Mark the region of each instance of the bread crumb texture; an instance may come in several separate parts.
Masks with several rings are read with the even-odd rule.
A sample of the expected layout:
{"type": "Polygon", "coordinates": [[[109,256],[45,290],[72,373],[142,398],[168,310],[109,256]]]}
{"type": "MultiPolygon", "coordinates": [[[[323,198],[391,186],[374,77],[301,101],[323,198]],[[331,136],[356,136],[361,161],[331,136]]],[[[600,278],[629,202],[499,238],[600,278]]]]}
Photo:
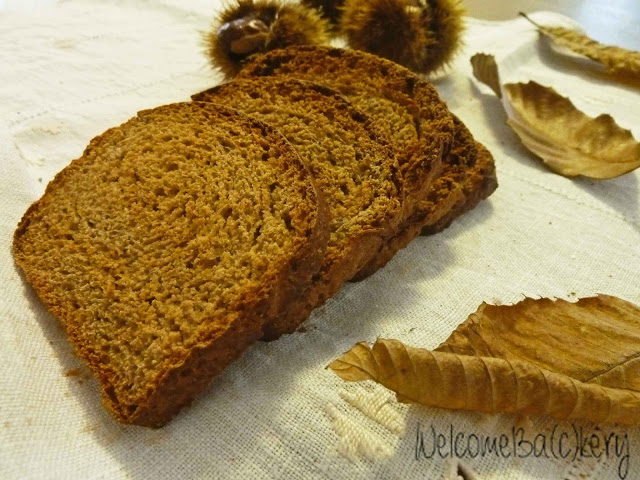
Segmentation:
{"type": "Polygon", "coordinates": [[[493,159],[488,151],[478,144],[463,123],[452,114],[431,85],[400,65],[365,52],[327,47],[298,46],[274,51],[252,58],[240,72],[238,78],[292,77],[305,80],[312,80],[337,90],[376,122],[390,138],[398,158],[406,192],[402,221],[395,235],[387,240],[368,264],[355,277],[361,279],[372,274],[387,263],[396,253],[420,233],[436,233],[444,229],[458,216],[474,207],[479,201],[489,196],[497,186],[493,159]]]}
{"type": "Polygon", "coordinates": [[[397,227],[402,210],[403,184],[397,161],[387,139],[369,118],[332,90],[322,86],[292,79],[261,78],[234,81],[195,95],[193,99],[220,102],[254,116],[278,129],[296,149],[313,174],[319,188],[326,199],[331,216],[331,234],[323,263],[313,285],[287,308],[286,319],[282,318],[278,327],[273,325],[269,336],[274,338],[283,333],[293,332],[312,310],[338,291],[343,282],[350,279],[372,257],[379,246],[397,227]]]}
{"type": "Polygon", "coordinates": [[[25,276],[52,313],[63,323],[79,356],[85,360],[99,380],[107,408],[121,421],[149,425],[162,425],[262,333],[263,323],[288,276],[311,250],[321,251],[319,200],[311,176],[284,138],[271,128],[228,109],[211,104],[193,102],[165,106],[139,113],[136,117],[92,140],[81,158],[74,161],[50,183],[43,197],[28,209],[14,236],[14,255],[25,276]]]}

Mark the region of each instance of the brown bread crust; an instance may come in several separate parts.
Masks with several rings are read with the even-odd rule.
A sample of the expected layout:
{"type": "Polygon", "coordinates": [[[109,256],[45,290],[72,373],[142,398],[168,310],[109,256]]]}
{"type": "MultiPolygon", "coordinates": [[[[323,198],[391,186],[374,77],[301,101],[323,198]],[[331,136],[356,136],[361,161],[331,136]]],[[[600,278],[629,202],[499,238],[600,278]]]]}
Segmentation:
{"type": "Polygon", "coordinates": [[[405,247],[419,234],[434,234],[440,232],[449,226],[456,218],[475,207],[482,200],[487,198],[497,187],[494,162],[490,152],[481,144],[476,142],[478,153],[475,167],[471,171],[470,175],[465,177],[465,186],[470,186],[466,196],[460,189],[453,189],[447,185],[451,180],[446,177],[442,177],[435,182],[441,186],[442,195],[435,195],[440,198],[434,203],[430,202],[427,224],[425,226],[422,220],[412,223],[407,223],[391,238],[371,261],[353,277],[354,281],[361,280],[376,272],[392,259],[396,252],[405,247]]]}
{"type": "Polygon", "coordinates": [[[327,202],[332,218],[331,235],[323,264],[311,284],[302,293],[291,298],[291,302],[279,317],[265,327],[265,339],[272,340],[285,333],[291,333],[319,306],[336,293],[344,282],[348,280],[370,261],[384,241],[396,230],[402,213],[403,185],[396,159],[387,139],[379,133],[370,119],[335,92],[322,86],[293,79],[261,78],[239,80],[210,89],[193,96],[193,100],[218,102],[238,109],[274,126],[297,148],[302,160],[307,164],[327,202]]]}
{"type": "Polygon", "coordinates": [[[121,422],[149,426],[162,426],[251,344],[261,337],[264,323],[282,308],[281,302],[291,285],[307,282],[320,266],[328,236],[328,215],[311,176],[287,141],[271,128],[234,111],[211,104],[191,102],[151,109],[93,139],[81,158],[75,160],[48,184],[45,194],[26,211],[14,235],[13,250],[15,261],[50,312],[62,322],[78,356],[87,363],[99,382],[105,407],[121,422]],[[284,185],[274,192],[286,196],[281,202],[263,197],[261,207],[276,209],[257,220],[263,228],[241,242],[268,250],[257,254],[237,248],[239,257],[217,258],[231,269],[221,270],[210,260],[216,251],[211,243],[220,242],[223,249],[234,249],[233,242],[239,242],[237,229],[253,224],[251,209],[245,222],[242,211],[204,216],[197,212],[226,206],[218,197],[197,189],[194,185],[207,185],[205,178],[221,161],[222,147],[238,142],[227,162],[236,161],[242,152],[249,157],[237,169],[255,177],[254,184],[268,194],[267,182],[271,174],[284,185]],[[226,246],[209,222],[224,233],[227,222],[235,223],[226,246]],[[213,284],[227,273],[234,274],[238,284],[213,284]],[[197,291],[181,280],[182,275],[200,282],[197,291]],[[174,192],[165,192],[172,178],[182,182],[174,192]],[[224,297],[209,298],[208,285],[224,297]],[[180,289],[164,291],[174,278],[180,289]],[[196,257],[180,256],[195,246],[196,257]],[[139,297],[150,292],[156,297],[147,301],[139,297]],[[269,242],[272,233],[283,246],[269,242]],[[174,208],[165,218],[164,206],[174,208]],[[221,144],[209,142],[218,134],[221,144]],[[154,178],[155,165],[162,168],[154,178]],[[292,208],[282,208],[291,200],[292,208]],[[126,179],[131,172],[137,179],[126,179]],[[282,224],[279,215],[287,215],[282,224]],[[119,273],[111,278],[111,269],[119,273]],[[171,302],[182,299],[178,306],[171,302]]]}
{"type": "MultiPolygon", "coordinates": [[[[444,151],[442,166],[433,182],[426,182],[419,188],[420,180],[415,177],[407,181],[408,198],[414,198],[415,202],[408,202],[405,218],[396,235],[385,242],[374,259],[355,276],[354,280],[367,277],[388,262],[399,249],[405,247],[416,235],[437,233],[448,226],[456,217],[474,207],[480,200],[489,196],[497,186],[494,163],[490,153],[484,149],[482,157],[478,158],[478,145],[469,131],[459,119],[450,113],[433,87],[410,71],[394,63],[363,52],[322,47],[295,47],[275,51],[256,57],[248,63],[238,76],[292,76],[302,78],[312,77],[319,82],[335,88],[352,100],[359,107],[358,92],[363,92],[367,95],[377,95],[379,91],[395,91],[395,98],[404,97],[410,98],[418,106],[422,149],[435,148],[426,139],[433,135],[443,139],[444,151]],[[440,120],[447,117],[449,123],[440,120]]],[[[402,173],[408,177],[418,170],[408,163],[402,173]]],[[[374,120],[385,123],[385,118],[373,115],[374,120]]]]}
{"type": "Polygon", "coordinates": [[[473,167],[468,169],[463,186],[464,197],[464,201],[456,204],[441,217],[432,219],[422,228],[422,234],[435,234],[447,228],[458,217],[471,210],[481,201],[487,198],[495,191],[498,186],[494,160],[491,154],[485,146],[476,141],[477,155],[473,167]]]}

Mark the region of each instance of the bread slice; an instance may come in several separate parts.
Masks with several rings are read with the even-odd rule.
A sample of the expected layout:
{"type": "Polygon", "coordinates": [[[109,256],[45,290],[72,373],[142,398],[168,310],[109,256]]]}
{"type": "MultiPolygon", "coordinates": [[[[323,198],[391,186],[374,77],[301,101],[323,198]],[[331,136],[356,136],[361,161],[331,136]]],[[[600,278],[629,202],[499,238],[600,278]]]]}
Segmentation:
{"type": "Polygon", "coordinates": [[[480,201],[488,197],[497,187],[494,161],[489,151],[479,143],[475,143],[478,152],[473,165],[465,176],[463,186],[464,190],[457,188],[455,180],[450,176],[442,176],[437,179],[430,195],[422,206],[428,213],[428,219],[425,225],[423,215],[418,213],[418,221],[413,222],[409,221],[402,225],[394,236],[390,238],[371,261],[354,276],[353,280],[361,280],[376,272],[392,259],[396,252],[405,247],[419,234],[435,234],[445,229],[459,216],[475,207],[480,201]]]}
{"type": "Polygon", "coordinates": [[[402,211],[403,189],[402,180],[394,154],[386,139],[374,127],[369,119],[333,91],[321,86],[293,80],[265,79],[238,80],[195,95],[193,100],[219,102],[251,115],[277,128],[295,147],[312,172],[319,188],[326,198],[331,215],[331,234],[322,267],[305,293],[295,298],[281,316],[265,328],[265,339],[272,339],[295,330],[311,311],[337,292],[341,285],[367,264],[388,236],[397,229],[402,211]]]}
{"type": "Polygon", "coordinates": [[[475,142],[477,153],[473,162],[468,164],[465,177],[463,184],[463,200],[454,203],[452,209],[446,209],[443,215],[437,213],[432,220],[427,222],[422,229],[422,234],[434,234],[439,232],[450,226],[455,219],[474,208],[481,201],[487,198],[495,191],[498,186],[495,165],[493,157],[487,148],[479,142],[475,142]]]}
{"type": "MultiPolygon", "coordinates": [[[[454,127],[450,113],[433,88],[427,85],[434,99],[429,105],[421,106],[409,95],[397,88],[393,81],[387,85],[386,78],[391,79],[399,66],[392,62],[364,52],[326,47],[297,46],[284,49],[271,51],[250,59],[239,73],[237,79],[275,76],[282,77],[292,77],[324,85],[337,91],[344,96],[357,108],[371,117],[391,140],[397,154],[405,184],[406,193],[404,219],[411,216],[416,206],[426,195],[433,180],[439,175],[443,158],[447,156],[453,139],[454,127]]],[[[417,76],[411,81],[419,81],[417,76]]]]}
{"type": "Polygon", "coordinates": [[[169,105],[141,112],[134,118],[92,140],[82,156],[58,174],[48,186],[43,197],[28,208],[15,233],[13,247],[15,261],[51,313],[62,322],[78,355],[86,362],[98,380],[106,408],[121,422],[152,426],[163,425],[262,334],[263,326],[295,285],[307,283],[320,265],[328,235],[328,216],[310,174],[286,140],[272,128],[229,109],[207,103],[194,102],[169,105]]]}
{"type": "MultiPolygon", "coordinates": [[[[401,131],[397,125],[399,116],[393,111],[407,112],[406,105],[415,105],[418,109],[415,132],[418,137],[421,151],[435,150],[440,142],[444,147],[442,166],[433,182],[421,183],[415,175],[420,171],[420,162],[401,165],[403,173],[407,178],[407,197],[415,200],[408,203],[403,222],[396,235],[388,239],[375,257],[355,278],[363,278],[373,273],[391,259],[398,249],[405,247],[419,233],[434,233],[448,226],[458,215],[473,208],[480,200],[489,196],[497,186],[493,159],[487,150],[478,158],[478,145],[462,122],[450,113],[432,86],[405,68],[387,60],[363,52],[325,47],[306,47],[300,46],[266,53],[251,60],[239,74],[239,78],[258,77],[293,77],[316,81],[336,89],[382,125],[388,125],[391,133],[401,131]],[[384,97],[387,109],[378,109],[372,100],[384,97]]],[[[396,133],[392,138],[396,143],[401,141],[396,133]]]]}
{"type": "Polygon", "coordinates": [[[497,187],[494,161],[490,153],[483,145],[474,141],[470,132],[456,116],[452,115],[456,129],[453,146],[440,176],[433,184],[426,198],[416,208],[412,217],[407,220],[393,237],[389,239],[367,265],[355,276],[353,280],[361,280],[373,274],[391,260],[396,252],[408,245],[419,234],[435,234],[445,229],[459,216],[475,207],[480,201],[488,197],[497,187]]]}

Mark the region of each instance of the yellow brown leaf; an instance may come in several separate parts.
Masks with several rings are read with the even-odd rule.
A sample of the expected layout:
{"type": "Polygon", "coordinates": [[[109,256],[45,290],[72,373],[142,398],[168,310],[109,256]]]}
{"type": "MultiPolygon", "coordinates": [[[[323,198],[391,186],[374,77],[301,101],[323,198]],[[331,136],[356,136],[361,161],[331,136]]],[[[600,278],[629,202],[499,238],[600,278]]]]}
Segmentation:
{"type": "Polygon", "coordinates": [[[551,416],[560,419],[579,419],[599,423],[640,424],[640,384],[638,378],[638,359],[640,355],[640,308],[618,298],[601,295],[574,303],[545,299],[537,300],[527,299],[513,306],[493,306],[484,304],[460,326],[451,335],[438,349],[431,351],[407,346],[396,340],[378,339],[371,347],[362,341],[328,366],[343,379],[349,381],[373,380],[394,391],[401,400],[435,407],[493,413],[501,412],[551,416]]]}
{"type": "Polygon", "coordinates": [[[635,76],[640,75],[640,52],[628,50],[620,47],[601,44],[582,33],[574,30],[562,27],[551,27],[538,25],[525,15],[521,13],[521,15],[531,22],[538,28],[539,32],[551,40],[555,46],[567,49],[577,54],[588,58],[601,64],[609,73],[635,76]]]}
{"type": "Polygon", "coordinates": [[[474,55],[471,59],[473,74],[476,79],[490,87],[499,98],[502,98],[501,86],[498,69],[494,56],[482,53],[479,53],[474,55]]]}
{"type": "Polygon", "coordinates": [[[610,115],[604,114],[594,118],[588,116],[576,108],[569,99],[558,94],[555,90],[532,81],[526,84],[519,83],[503,85],[513,113],[507,121],[527,148],[540,157],[551,170],[568,177],[580,175],[596,179],[604,179],[617,177],[640,167],[640,147],[629,130],[621,128],[610,115]]]}
{"type": "Polygon", "coordinates": [[[640,307],[613,296],[600,295],[581,299],[576,303],[558,299],[526,299],[514,305],[495,306],[484,303],[435,350],[465,355],[502,358],[508,360],[523,360],[544,369],[565,374],[579,381],[597,383],[607,387],[640,390],[640,307]]]}
{"type": "Polygon", "coordinates": [[[541,158],[552,171],[568,177],[583,176],[595,179],[605,179],[612,178],[631,172],[640,166],[640,145],[629,130],[621,128],[610,115],[604,114],[594,118],[587,115],[575,107],[569,99],[560,95],[552,88],[544,86],[532,81],[528,83],[509,83],[500,87],[498,69],[493,56],[476,53],[471,60],[476,78],[491,87],[501,99],[508,117],[507,122],[518,136],[527,149],[541,158]]]}

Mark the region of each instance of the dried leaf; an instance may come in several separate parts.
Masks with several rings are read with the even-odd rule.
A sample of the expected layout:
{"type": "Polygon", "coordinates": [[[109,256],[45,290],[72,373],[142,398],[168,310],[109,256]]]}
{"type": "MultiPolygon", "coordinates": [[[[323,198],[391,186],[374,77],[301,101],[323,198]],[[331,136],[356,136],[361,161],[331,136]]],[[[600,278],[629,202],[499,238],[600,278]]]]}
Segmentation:
{"type": "Polygon", "coordinates": [[[484,304],[435,351],[409,347],[396,340],[378,339],[372,347],[362,341],[328,366],[343,379],[349,381],[373,380],[396,392],[399,399],[441,408],[470,410],[491,413],[503,412],[550,416],[561,419],[580,419],[599,423],[640,424],[640,308],[617,298],[603,295],[574,302],[529,299],[512,306],[493,306],[484,304]]]}
{"type": "Polygon", "coordinates": [[[502,98],[501,85],[499,77],[498,68],[494,56],[480,53],[474,55],[471,59],[474,77],[491,88],[496,95],[500,98],[502,98]]]}
{"type": "Polygon", "coordinates": [[[576,108],[570,100],[560,95],[552,89],[533,82],[525,84],[506,84],[504,88],[514,113],[507,122],[517,134],[528,149],[542,158],[553,171],[569,177],[580,175],[596,179],[603,179],[616,177],[640,167],[640,146],[633,137],[630,131],[620,128],[610,115],[604,114],[594,119],[586,115],[576,108]]]}
{"type": "MultiPolygon", "coordinates": [[[[636,142],[630,131],[621,128],[610,115],[601,115],[596,118],[589,117],[575,107],[570,100],[560,95],[552,88],[543,86],[535,82],[524,83],[510,83],[502,86],[499,95],[508,116],[507,122],[516,133],[527,148],[542,159],[549,168],[555,172],[568,177],[581,175],[595,179],[613,178],[634,170],[640,166],[640,144],[636,142]]],[[[471,60],[476,78],[489,86],[495,91],[499,81],[498,69],[492,56],[477,53],[471,60]]]]}
{"type": "Polygon", "coordinates": [[[530,19],[526,14],[519,13],[525,18],[537,27],[540,33],[548,37],[561,53],[563,48],[599,63],[610,73],[634,76],[640,75],[640,52],[632,51],[620,47],[604,45],[592,39],[580,32],[562,27],[551,27],[541,26],[530,19]]]}
{"type": "Polygon", "coordinates": [[[483,304],[435,350],[465,355],[502,358],[508,360],[523,360],[544,369],[564,374],[582,382],[596,383],[607,387],[630,389],[640,392],[640,308],[619,298],[605,295],[581,299],[576,303],[559,300],[528,298],[514,305],[498,306],[483,304]]]}

